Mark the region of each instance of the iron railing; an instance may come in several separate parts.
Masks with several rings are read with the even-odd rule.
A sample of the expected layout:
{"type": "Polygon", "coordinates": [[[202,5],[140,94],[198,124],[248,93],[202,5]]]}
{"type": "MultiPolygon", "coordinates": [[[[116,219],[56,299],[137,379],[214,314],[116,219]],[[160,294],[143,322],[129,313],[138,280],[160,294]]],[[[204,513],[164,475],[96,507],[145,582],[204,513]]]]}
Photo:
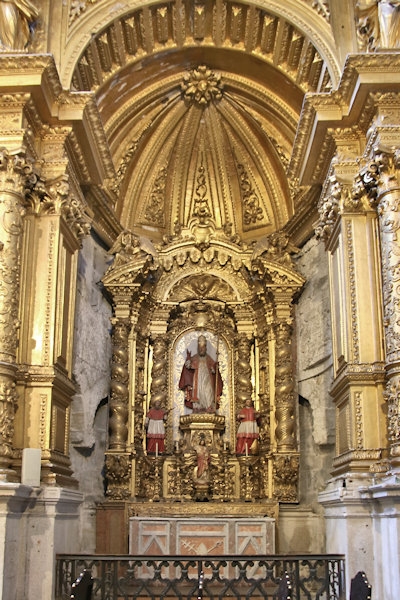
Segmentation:
{"type": "Polygon", "coordinates": [[[163,598],[178,600],[195,600],[199,598],[214,600],[251,600],[256,599],[279,600],[278,588],[283,574],[287,573],[291,582],[293,600],[341,600],[345,599],[344,557],[336,555],[283,556],[279,555],[259,556],[141,556],[119,555],[112,556],[94,555],[58,555],[56,561],[56,600],[67,600],[70,596],[71,585],[84,569],[90,569],[94,580],[92,600],[159,600],[163,598]]]}

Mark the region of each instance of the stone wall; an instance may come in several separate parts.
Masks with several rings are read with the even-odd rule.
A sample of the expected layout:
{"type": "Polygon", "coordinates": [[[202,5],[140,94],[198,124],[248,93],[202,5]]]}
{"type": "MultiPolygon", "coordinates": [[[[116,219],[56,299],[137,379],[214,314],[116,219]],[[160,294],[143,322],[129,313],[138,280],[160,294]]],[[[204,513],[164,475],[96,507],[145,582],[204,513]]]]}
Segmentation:
{"type": "Polygon", "coordinates": [[[91,552],[95,551],[95,503],[104,500],[104,489],[103,472],[107,433],[108,399],[110,380],[111,342],[111,307],[102,292],[101,281],[111,259],[106,250],[94,237],[88,237],[83,242],[79,257],[76,313],[75,326],[75,340],[73,373],[79,388],[72,405],[70,450],[74,475],[79,481],[79,488],[85,497],[81,518],[81,546],[80,551],[91,552]]]}
{"type": "Polygon", "coordinates": [[[296,507],[282,507],[280,511],[277,539],[279,552],[290,552],[295,548],[297,552],[323,552],[325,548],[325,528],[322,508],[318,502],[318,493],[323,490],[330,475],[330,468],[334,454],[335,434],[335,415],[333,402],[329,394],[333,374],[332,366],[329,283],[327,257],[324,246],[313,238],[304,246],[295,263],[298,270],[306,279],[306,284],[295,310],[295,345],[296,379],[299,402],[298,406],[300,461],[299,492],[300,505],[296,507]]]}

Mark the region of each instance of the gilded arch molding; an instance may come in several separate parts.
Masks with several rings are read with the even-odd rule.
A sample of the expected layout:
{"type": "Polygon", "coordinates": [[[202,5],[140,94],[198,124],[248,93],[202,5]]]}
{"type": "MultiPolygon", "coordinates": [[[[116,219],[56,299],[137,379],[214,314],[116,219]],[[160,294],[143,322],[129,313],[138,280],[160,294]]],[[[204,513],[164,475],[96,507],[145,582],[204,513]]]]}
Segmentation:
{"type": "Polygon", "coordinates": [[[310,88],[304,91],[320,91],[328,86],[335,87],[339,79],[339,67],[333,40],[328,21],[329,17],[325,2],[313,3],[312,7],[305,2],[290,0],[283,5],[279,2],[270,0],[254,4],[222,2],[217,0],[192,6],[193,14],[188,9],[185,2],[180,1],[160,4],[145,2],[119,2],[117,9],[110,0],[103,2],[99,1],[89,3],[83,2],[78,8],[70,7],[68,18],[69,26],[62,78],[66,85],[77,84],[79,63],[89,76],[94,74],[91,89],[100,75],[102,82],[134,56],[135,35],[127,37],[123,22],[138,18],[138,33],[143,36],[143,43],[137,46],[139,60],[175,47],[186,48],[191,45],[205,44],[215,48],[227,45],[241,52],[265,53],[268,60],[282,68],[290,78],[297,76],[300,84],[310,88]],[[81,62],[86,51],[91,45],[95,54],[94,61],[81,62]],[[307,83],[298,66],[308,62],[307,73],[311,76],[307,83]],[[256,38],[264,39],[264,48],[257,48],[256,38]],[[327,76],[318,81],[317,71],[326,71],[327,76]],[[211,30],[213,23],[218,25],[215,31],[211,30]],[[212,18],[206,16],[213,14],[212,18]]]}

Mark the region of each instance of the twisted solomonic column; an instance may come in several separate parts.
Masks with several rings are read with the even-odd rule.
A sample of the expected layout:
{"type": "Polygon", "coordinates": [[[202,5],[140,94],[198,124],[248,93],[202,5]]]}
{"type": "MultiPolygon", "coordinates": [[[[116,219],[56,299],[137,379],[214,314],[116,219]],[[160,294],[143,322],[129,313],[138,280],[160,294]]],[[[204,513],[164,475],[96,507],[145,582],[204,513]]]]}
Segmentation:
{"type": "Polygon", "coordinates": [[[113,334],[113,344],[112,367],[111,391],[109,413],[109,450],[116,450],[125,451],[128,437],[128,420],[129,410],[128,406],[129,392],[128,386],[129,382],[128,361],[129,357],[128,346],[128,341],[130,329],[130,322],[126,319],[119,319],[114,323],[113,334]]]}
{"type": "Polygon", "coordinates": [[[296,451],[295,401],[294,396],[293,369],[291,342],[292,327],[287,323],[280,323],[276,329],[275,391],[276,419],[276,426],[275,433],[278,452],[296,451]]]}
{"type": "Polygon", "coordinates": [[[167,394],[167,372],[168,374],[167,365],[168,364],[167,357],[167,341],[164,336],[159,336],[154,339],[153,350],[153,355],[152,376],[150,392],[151,396],[151,402],[154,406],[155,401],[159,401],[162,407],[166,408],[167,394]]]}
{"type": "Polygon", "coordinates": [[[251,354],[251,340],[249,340],[246,334],[242,334],[238,337],[237,346],[237,352],[236,375],[237,388],[236,395],[238,407],[239,410],[245,406],[246,400],[251,399],[253,390],[252,383],[251,354]]]}

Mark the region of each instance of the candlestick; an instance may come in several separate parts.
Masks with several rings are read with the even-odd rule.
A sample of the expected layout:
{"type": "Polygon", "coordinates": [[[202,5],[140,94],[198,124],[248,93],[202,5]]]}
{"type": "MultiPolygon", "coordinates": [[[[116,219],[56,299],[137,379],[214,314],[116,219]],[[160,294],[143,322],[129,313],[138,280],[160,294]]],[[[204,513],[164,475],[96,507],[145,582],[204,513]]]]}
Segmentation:
{"type": "Polygon", "coordinates": [[[156,457],[158,457],[158,443],[156,443],[156,457]]]}

